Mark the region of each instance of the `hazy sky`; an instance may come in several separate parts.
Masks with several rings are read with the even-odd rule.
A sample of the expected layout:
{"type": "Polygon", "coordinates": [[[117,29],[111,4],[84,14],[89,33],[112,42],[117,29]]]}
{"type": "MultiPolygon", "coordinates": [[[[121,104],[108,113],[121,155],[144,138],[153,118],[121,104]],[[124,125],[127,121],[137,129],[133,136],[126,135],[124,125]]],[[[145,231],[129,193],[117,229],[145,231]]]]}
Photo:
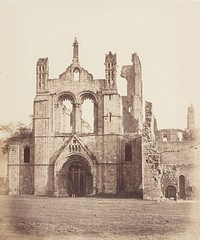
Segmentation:
{"type": "Polygon", "coordinates": [[[131,64],[131,54],[135,52],[139,55],[142,65],[144,99],[153,102],[154,113],[157,119],[159,128],[186,128],[187,109],[192,102],[196,111],[196,124],[200,128],[200,1],[151,1],[115,0],[78,0],[74,1],[70,0],[0,0],[0,124],[4,124],[14,121],[28,122],[28,116],[32,114],[35,94],[35,71],[37,59],[41,57],[49,57],[50,78],[55,78],[67,68],[72,62],[72,44],[76,36],[79,43],[79,58],[81,66],[93,74],[94,78],[104,78],[104,66],[105,54],[109,51],[116,52],[118,61],[118,82],[119,92],[124,95],[125,91],[126,80],[120,77],[121,66],[131,64]]]}

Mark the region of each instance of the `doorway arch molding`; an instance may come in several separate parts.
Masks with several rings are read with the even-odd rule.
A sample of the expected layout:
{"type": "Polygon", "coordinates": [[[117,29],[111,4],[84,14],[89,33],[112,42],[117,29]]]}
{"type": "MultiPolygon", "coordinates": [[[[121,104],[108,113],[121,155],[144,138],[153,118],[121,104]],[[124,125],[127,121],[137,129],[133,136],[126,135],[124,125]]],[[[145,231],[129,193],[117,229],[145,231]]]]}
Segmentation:
{"type": "Polygon", "coordinates": [[[58,185],[59,181],[59,174],[64,166],[65,165],[69,165],[69,166],[75,162],[79,162],[84,164],[88,169],[90,173],[93,177],[93,193],[95,193],[96,185],[96,166],[94,161],[84,154],[82,153],[70,153],[72,154],[67,154],[66,157],[62,158],[61,156],[55,161],[54,166],[54,194],[55,196],[59,196],[59,189],[58,185]]]}
{"type": "Polygon", "coordinates": [[[58,103],[62,102],[63,100],[68,99],[72,104],[76,104],[77,102],[76,96],[70,91],[63,91],[61,92],[56,96],[55,101],[58,103]]]}
{"type": "Polygon", "coordinates": [[[80,104],[82,104],[84,100],[89,99],[96,105],[98,104],[98,98],[97,93],[96,95],[93,91],[89,91],[89,90],[87,91],[83,91],[78,94],[77,99],[80,104]]]}
{"type": "Polygon", "coordinates": [[[94,161],[87,156],[85,154],[76,152],[77,153],[72,153],[66,154],[68,155],[64,158],[62,158],[62,156],[57,159],[54,165],[54,167],[55,173],[60,171],[62,169],[63,165],[67,163],[68,162],[72,162],[74,157],[79,157],[79,159],[88,165],[90,170],[91,170],[92,173],[94,170],[94,161]]]}

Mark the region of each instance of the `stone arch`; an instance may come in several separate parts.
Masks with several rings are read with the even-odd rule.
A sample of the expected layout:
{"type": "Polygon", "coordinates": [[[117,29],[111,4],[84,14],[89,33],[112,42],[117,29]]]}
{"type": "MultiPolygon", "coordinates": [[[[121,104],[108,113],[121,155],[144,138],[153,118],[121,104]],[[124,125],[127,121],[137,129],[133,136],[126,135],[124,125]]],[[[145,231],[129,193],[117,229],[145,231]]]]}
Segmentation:
{"type": "Polygon", "coordinates": [[[70,153],[68,149],[67,151],[63,151],[63,153],[61,153],[59,157],[55,160],[54,165],[55,174],[59,171],[66,162],[67,161],[68,161],[74,156],[78,156],[85,161],[89,164],[91,171],[92,172],[96,171],[94,166],[95,162],[88,156],[84,153],[82,152],[70,153]]]}
{"type": "Polygon", "coordinates": [[[91,161],[82,154],[77,153],[75,154],[70,154],[65,158],[60,158],[60,159],[55,165],[55,177],[54,175],[55,182],[54,180],[55,194],[57,196],[65,196],[74,197],[72,196],[80,197],[87,196],[93,194],[93,189],[95,189],[94,183],[95,183],[94,177],[95,175],[94,168],[92,164],[91,165],[91,161]]]}
{"type": "Polygon", "coordinates": [[[56,132],[63,133],[70,133],[74,132],[75,120],[75,108],[76,98],[73,93],[69,92],[62,92],[57,96],[56,112],[55,117],[56,115],[56,132]]]}
{"type": "Polygon", "coordinates": [[[96,94],[92,91],[83,91],[85,92],[81,92],[79,95],[79,101],[81,105],[83,101],[87,99],[91,99],[95,105],[96,103],[97,105],[98,100],[96,94]]]}
{"type": "Polygon", "coordinates": [[[57,103],[60,103],[61,102],[65,99],[69,99],[73,105],[74,104],[77,102],[75,95],[71,92],[67,91],[63,91],[65,92],[60,92],[57,97],[57,103]]]}

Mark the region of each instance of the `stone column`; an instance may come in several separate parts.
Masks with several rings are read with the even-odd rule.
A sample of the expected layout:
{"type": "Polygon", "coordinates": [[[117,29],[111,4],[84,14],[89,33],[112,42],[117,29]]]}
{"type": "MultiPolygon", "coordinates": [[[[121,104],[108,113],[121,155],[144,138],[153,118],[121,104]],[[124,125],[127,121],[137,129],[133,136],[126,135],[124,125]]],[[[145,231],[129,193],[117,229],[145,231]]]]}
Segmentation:
{"type": "Polygon", "coordinates": [[[96,133],[98,133],[98,106],[95,102],[94,104],[94,120],[93,124],[94,124],[93,128],[93,132],[96,133]]]}
{"type": "Polygon", "coordinates": [[[74,132],[76,133],[80,133],[82,132],[82,128],[81,115],[81,104],[75,104],[74,107],[75,116],[74,117],[74,132]]]}

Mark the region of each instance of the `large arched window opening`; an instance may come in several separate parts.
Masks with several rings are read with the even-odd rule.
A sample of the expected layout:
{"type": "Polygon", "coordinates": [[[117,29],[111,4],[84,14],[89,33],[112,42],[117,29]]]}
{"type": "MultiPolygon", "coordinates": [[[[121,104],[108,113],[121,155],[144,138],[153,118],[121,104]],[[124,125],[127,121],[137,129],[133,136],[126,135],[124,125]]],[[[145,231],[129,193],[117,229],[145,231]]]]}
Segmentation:
{"type": "Polygon", "coordinates": [[[66,94],[60,97],[58,106],[57,111],[57,118],[56,120],[57,128],[56,132],[63,133],[72,133],[74,128],[74,101],[72,97],[70,95],[66,94]]]}
{"type": "Polygon", "coordinates": [[[68,99],[64,99],[66,100],[63,100],[62,105],[62,132],[65,133],[70,133],[72,132],[73,122],[73,107],[71,103],[68,99]]]}
{"type": "Polygon", "coordinates": [[[125,147],[125,161],[132,161],[132,149],[131,145],[127,144],[125,147]]]}
{"type": "Polygon", "coordinates": [[[24,149],[24,163],[30,163],[30,149],[27,145],[24,149]]]}
{"type": "Polygon", "coordinates": [[[81,111],[81,125],[82,133],[93,133],[95,132],[97,127],[95,123],[97,122],[97,110],[95,97],[91,94],[89,93],[85,93],[84,95],[83,93],[81,100],[82,100],[81,111]]]}
{"type": "Polygon", "coordinates": [[[81,120],[82,128],[82,133],[90,133],[94,132],[94,103],[90,100],[92,99],[87,99],[83,101],[82,106],[82,116],[81,120]]]}

